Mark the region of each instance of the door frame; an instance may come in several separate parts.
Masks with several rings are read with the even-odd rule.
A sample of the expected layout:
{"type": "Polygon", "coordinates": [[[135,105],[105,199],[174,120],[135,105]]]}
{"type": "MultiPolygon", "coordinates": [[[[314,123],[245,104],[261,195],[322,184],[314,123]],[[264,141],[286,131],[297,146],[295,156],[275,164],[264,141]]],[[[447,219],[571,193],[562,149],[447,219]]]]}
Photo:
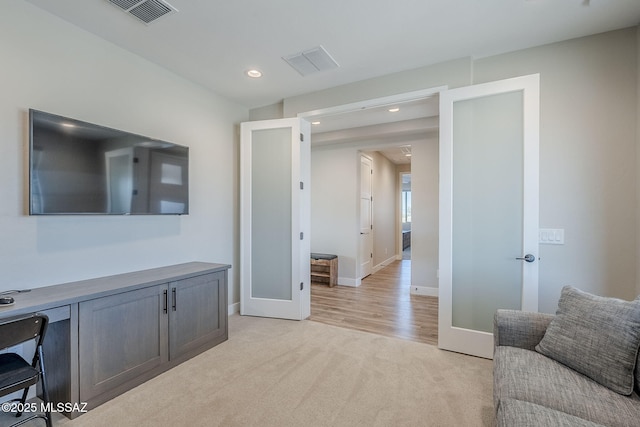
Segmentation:
{"type": "MultiPolygon", "coordinates": [[[[440,165],[439,228],[439,306],[438,347],[440,348],[492,359],[493,347],[493,334],[489,333],[454,327],[452,323],[452,218],[453,184],[452,179],[453,167],[452,144],[453,102],[518,91],[523,91],[523,104],[524,118],[523,123],[524,163],[524,194],[523,225],[523,243],[522,254],[513,254],[518,257],[530,252],[538,258],[539,196],[539,117],[540,113],[539,96],[539,74],[534,74],[443,91],[440,95],[440,165]]],[[[522,310],[536,312],[538,308],[538,266],[537,258],[535,264],[523,263],[522,276],[523,282],[521,306],[522,310]]]]}
{"type": "MultiPolygon", "coordinates": [[[[445,85],[441,85],[419,90],[400,93],[392,95],[367,99],[360,101],[332,106],[324,108],[297,113],[297,117],[307,119],[310,123],[318,116],[334,115],[358,111],[364,109],[398,104],[400,103],[418,100],[438,95],[449,87],[445,85]]],[[[356,258],[355,263],[357,275],[359,276],[359,267],[361,263],[359,250],[356,250],[356,258]]],[[[358,225],[358,233],[359,231],[359,218],[360,212],[358,208],[353,219],[358,225]]],[[[370,147],[360,147],[360,151],[367,150],[374,150],[378,147],[374,145],[370,147]]],[[[361,279],[355,279],[354,284],[348,286],[360,286],[361,279]]],[[[414,264],[412,263],[411,268],[413,277],[414,264]]],[[[356,247],[360,248],[358,240],[356,247]]],[[[360,234],[356,234],[357,240],[360,234]]],[[[359,196],[359,187],[357,193],[359,196]]]]}
{"type": "Polygon", "coordinates": [[[399,171],[397,175],[398,184],[397,187],[397,199],[396,208],[397,216],[398,220],[396,225],[398,238],[396,243],[398,246],[396,257],[397,260],[402,260],[404,256],[403,241],[403,231],[402,211],[403,175],[411,175],[411,170],[407,171],[399,171]]]}

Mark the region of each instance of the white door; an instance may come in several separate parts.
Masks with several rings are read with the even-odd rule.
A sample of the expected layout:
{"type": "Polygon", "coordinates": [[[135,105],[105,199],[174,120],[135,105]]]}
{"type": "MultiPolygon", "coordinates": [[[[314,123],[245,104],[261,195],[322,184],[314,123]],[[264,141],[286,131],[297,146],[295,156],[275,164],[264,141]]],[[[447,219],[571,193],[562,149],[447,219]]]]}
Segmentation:
{"type": "Polygon", "coordinates": [[[287,119],[247,122],[241,124],[241,213],[241,267],[240,272],[241,292],[240,313],[246,315],[282,318],[298,320],[307,318],[310,313],[310,125],[304,119],[287,119]]]}
{"type": "Polygon", "coordinates": [[[438,344],[440,348],[488,358],[493,356],[493,315],[498,308],[538,311],[538,190],[539,96],[539,75],[532,75],[445,91],[440,94],[440,172],[439,333],[438,344]]]}
{"type": "Polygon", "coordinates": [[[364,155],[361,155],[360,176],[360,235],[359,246],[360,268],[360,278],[362,279],[371,274],[373,261],[372,255],[373,247],[372,224],[372,159],[364,155]]]}

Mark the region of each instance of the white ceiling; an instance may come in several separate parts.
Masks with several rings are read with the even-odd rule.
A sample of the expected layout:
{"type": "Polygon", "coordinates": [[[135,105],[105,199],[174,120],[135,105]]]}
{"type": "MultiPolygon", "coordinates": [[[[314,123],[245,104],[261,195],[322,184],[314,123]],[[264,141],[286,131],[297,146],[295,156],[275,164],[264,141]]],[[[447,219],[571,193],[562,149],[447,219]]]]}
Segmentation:
{"type": "Polygon", "coordinates": [[[80,27],[250,108],[272,104],[288,97],[462,57],[481,57],[640,24],[640,0],[630,0],[310,0],[168,0],[178,11],[146,25],[104,0],[26,0],[80,27]],[[338,68],[303,77],[290,67],[281,57],[322,45],[339,64],[338,68]],[[243,73],[254,66],[265,74],[261,79],[250,79],[243,73]]]}
{"type": "MultiPolygon", "coordinates": [[[[105,0],[26,0],[61,18],[249,108],[273,104],[285,98],[463,57],[482,57],[602,32],[638,25],[640,21],[640,0],[308,0],[167,0],[177,11],[146,25],[105,0]],[[303,77],[281,58],[322,45],[340,66],[303,77]],[[263,78],[249,79],[244,72],[253,68],[262,70],[263,78]]],[[[437,130],[438,96],[397,105],[401,110],[391,114],[387,105],[353,112],[313,117],[321,123],[312,127],[314,145],[342,143],[365,140],[396,164],[409,163],[410,142],[437,130]]]]}

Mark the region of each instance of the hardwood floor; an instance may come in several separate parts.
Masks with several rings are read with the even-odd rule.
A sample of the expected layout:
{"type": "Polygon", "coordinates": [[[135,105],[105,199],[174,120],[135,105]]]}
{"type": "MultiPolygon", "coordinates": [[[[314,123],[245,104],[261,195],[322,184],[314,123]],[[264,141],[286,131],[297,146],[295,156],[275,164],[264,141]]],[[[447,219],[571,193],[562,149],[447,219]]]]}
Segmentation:
{"type": "Polygon", "coordinates": [[[336,286],[330,289],[326,284],[311,283],[311,320],[327,324],[430,344],[437,346],[438,297],[410,295],[410,260],[393,261],[393,263],[376,273],[365,278],[359,287],[336,286]]]}

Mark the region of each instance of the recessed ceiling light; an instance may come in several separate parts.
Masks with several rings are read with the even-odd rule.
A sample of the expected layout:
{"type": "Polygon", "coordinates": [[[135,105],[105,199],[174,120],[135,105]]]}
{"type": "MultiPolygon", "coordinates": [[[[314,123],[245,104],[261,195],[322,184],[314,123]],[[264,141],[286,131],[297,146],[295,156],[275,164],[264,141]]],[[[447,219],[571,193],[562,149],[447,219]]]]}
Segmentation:
{"type": "Polygon", "coordinates": [[[394,107],[392,108],[391,108],[387,111],[392,112],[397,112],[401,109],[398,107],[394,107]]]}
{"type": "Polygon", "coordinates": [[[69,128],[74,128],[77,126],[71,123],[62,123],[61,126],[69,128]]]}
{"type": "Polygon", "coordinates": [[[314,121],[310,123],[313,125],[318,125],[322,122],[318,121],[314,121]]]}
{"type": "Polygon", "coordinates": [[[405,157],[410,157],[413,155],[411,153],[407,153],[406,155],[405,153],[405,157]]]}
{"type": "Polygon", "coordinates": [[[262,77],[262,72],[259,70],[255,69],[251,69],[247,71],[246,72],[247,76],[251,77],[252,78],[258,78],[262,77]]]}

